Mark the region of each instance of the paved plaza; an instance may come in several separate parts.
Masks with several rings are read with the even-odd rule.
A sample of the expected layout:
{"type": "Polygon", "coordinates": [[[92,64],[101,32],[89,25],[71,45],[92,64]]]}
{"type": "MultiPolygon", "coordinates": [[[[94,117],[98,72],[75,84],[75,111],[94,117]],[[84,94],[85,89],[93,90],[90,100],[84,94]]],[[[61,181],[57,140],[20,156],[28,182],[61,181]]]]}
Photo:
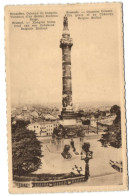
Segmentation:
{"type": "Polygon", "coordinates": [[[77,174],[78,172],[76,168],[76,167],[80,170],[81,170],[80,174],[84,174],[85,170],[85,162],[81,159],[81,155],[80,155],[82,148],[81,148],[83,143],[85,142],[89,142],[91,146],[90,149],[93,153],[93,157],[94,158],[89,161],[90,171],[90,177],[87,183],[89,185],[96,185],[100,184],[101,185],[106,183],[111,184],[111,182],[113,182],[117,184],[121,184],[122,182],[122,176],[119,172],[112,168],[110,164],[109,163],[110,160],[115,161],[121,161],[121,149],[117,149],[112,147],[108,147],[106,148],[101,146],[101,143],[97,140],[99,139],[92,139],[88,140],[84,137],[80,142],[80,138],[75,138],[74,140],[76,151],[80,154],[76,156],[72,149],[71,147],[70,149],[70,153],[73,157],[70,159],[64,159],[61,154],[63,150],[65,144],[70,144],[71,139],[64,139],[56,143],[56,144],[44,139],[45,138],[39,138],[42,143],[42,152],[44,156],[42,158],[42,165],[40,169],[35,172],[36,173],[49,173],[53,174],[66,173],[73,172],[77,174]],[[116,178],[115,182],[114,178],[116,178]]]}

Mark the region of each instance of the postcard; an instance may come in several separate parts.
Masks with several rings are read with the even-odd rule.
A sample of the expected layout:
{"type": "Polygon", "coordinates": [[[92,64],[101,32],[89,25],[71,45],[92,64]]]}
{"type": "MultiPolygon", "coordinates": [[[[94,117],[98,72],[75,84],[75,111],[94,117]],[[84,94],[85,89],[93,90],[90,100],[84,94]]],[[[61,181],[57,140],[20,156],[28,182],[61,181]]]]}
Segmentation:
{"type": "Polygon", "coordinates": [[[5,43],[6,65],[7,103],[8,154],[9,176],[9,193],[34,193],[57,192],[111,191],[116,190],[128,190],[126,131],[124,72],[123,35],[122,3],[93,3],[91,4],[41,5],[31,5],[5,6],[5,43]]]}

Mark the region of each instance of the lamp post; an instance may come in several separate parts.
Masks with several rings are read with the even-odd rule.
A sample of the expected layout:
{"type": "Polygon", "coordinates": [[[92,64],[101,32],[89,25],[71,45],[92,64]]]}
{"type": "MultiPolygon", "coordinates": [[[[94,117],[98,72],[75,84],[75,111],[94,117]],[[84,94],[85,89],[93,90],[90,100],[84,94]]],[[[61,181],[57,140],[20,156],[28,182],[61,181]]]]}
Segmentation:
{"type": "Polygon", "coordinates": [[[98,117],[97,119],[97,135],[98,133],[98,117]]]}
{"type": "Polygon", "coordinates": [[[99,130],[98,129],[98,125],[99,113],[97,112],[96,116],[97,120],[96,125],[97,123],[97,135],[99,130]]]}
{"type": "Polygon", "coordinates": [[[84,143],[82,147],[82,149],[85,153],[85,154],[84,158],[82,154],[81,156],[81,160],[84,160],[85,162],[85,178],[87,181],[90,175],[89,166],[89,160],[92,159],[93,159],[93,153],[94,152],[90,151],[90,143],[84,143]]]}

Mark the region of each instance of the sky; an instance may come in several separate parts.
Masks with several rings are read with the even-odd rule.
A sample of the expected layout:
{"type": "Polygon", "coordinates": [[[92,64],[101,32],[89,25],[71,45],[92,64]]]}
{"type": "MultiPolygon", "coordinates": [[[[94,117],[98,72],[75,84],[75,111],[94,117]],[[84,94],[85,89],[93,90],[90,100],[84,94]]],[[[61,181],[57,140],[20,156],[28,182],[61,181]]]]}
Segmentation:
{"type": "MultiPolygon", "coordinates": [[[[77,102],[82,103],[82,102],[89,103],[118,103],[120,100],[120,72],[119,51],[120,46],[118,30],[119,24],[118,26],[119,19],[117,15],[117,12],[114,8],[114,16],[108,16],[104,17],[100,20],[78,20],[73,14],[72,17],[68,17],[70,35],[73,40],[73,46],[71,50],[72,76],[73,103],[77,102]]],[[[63,17],[66,12],[66,8],[58,9],[58,18],[56,18],[56,23],[54,27],[51,27],[47,30],[23,31],[13,28],[10,21],[9,30],[9,61],[11,101],[12,104],[41,104],[46,103],[61,102],[62,98],[62,52],[59,46],[63,30],[63,17]]],[[[56,10],[54,7],[52,11],[56,10]]]]}

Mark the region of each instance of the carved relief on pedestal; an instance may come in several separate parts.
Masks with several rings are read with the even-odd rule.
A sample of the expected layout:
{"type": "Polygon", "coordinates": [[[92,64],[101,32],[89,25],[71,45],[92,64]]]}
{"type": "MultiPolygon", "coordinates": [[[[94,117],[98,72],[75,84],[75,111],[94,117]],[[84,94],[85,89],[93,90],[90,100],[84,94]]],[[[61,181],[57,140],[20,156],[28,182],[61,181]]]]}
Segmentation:
{"type": "Polygon", "coordinates": [[[73,107],[71,94],[67,95],[68,94],[64,94],[63,97],[62,102],[63,108],[65,108],[65,110],[69,109],[67,110],[72,110],[72,105],[73,107]]]}

